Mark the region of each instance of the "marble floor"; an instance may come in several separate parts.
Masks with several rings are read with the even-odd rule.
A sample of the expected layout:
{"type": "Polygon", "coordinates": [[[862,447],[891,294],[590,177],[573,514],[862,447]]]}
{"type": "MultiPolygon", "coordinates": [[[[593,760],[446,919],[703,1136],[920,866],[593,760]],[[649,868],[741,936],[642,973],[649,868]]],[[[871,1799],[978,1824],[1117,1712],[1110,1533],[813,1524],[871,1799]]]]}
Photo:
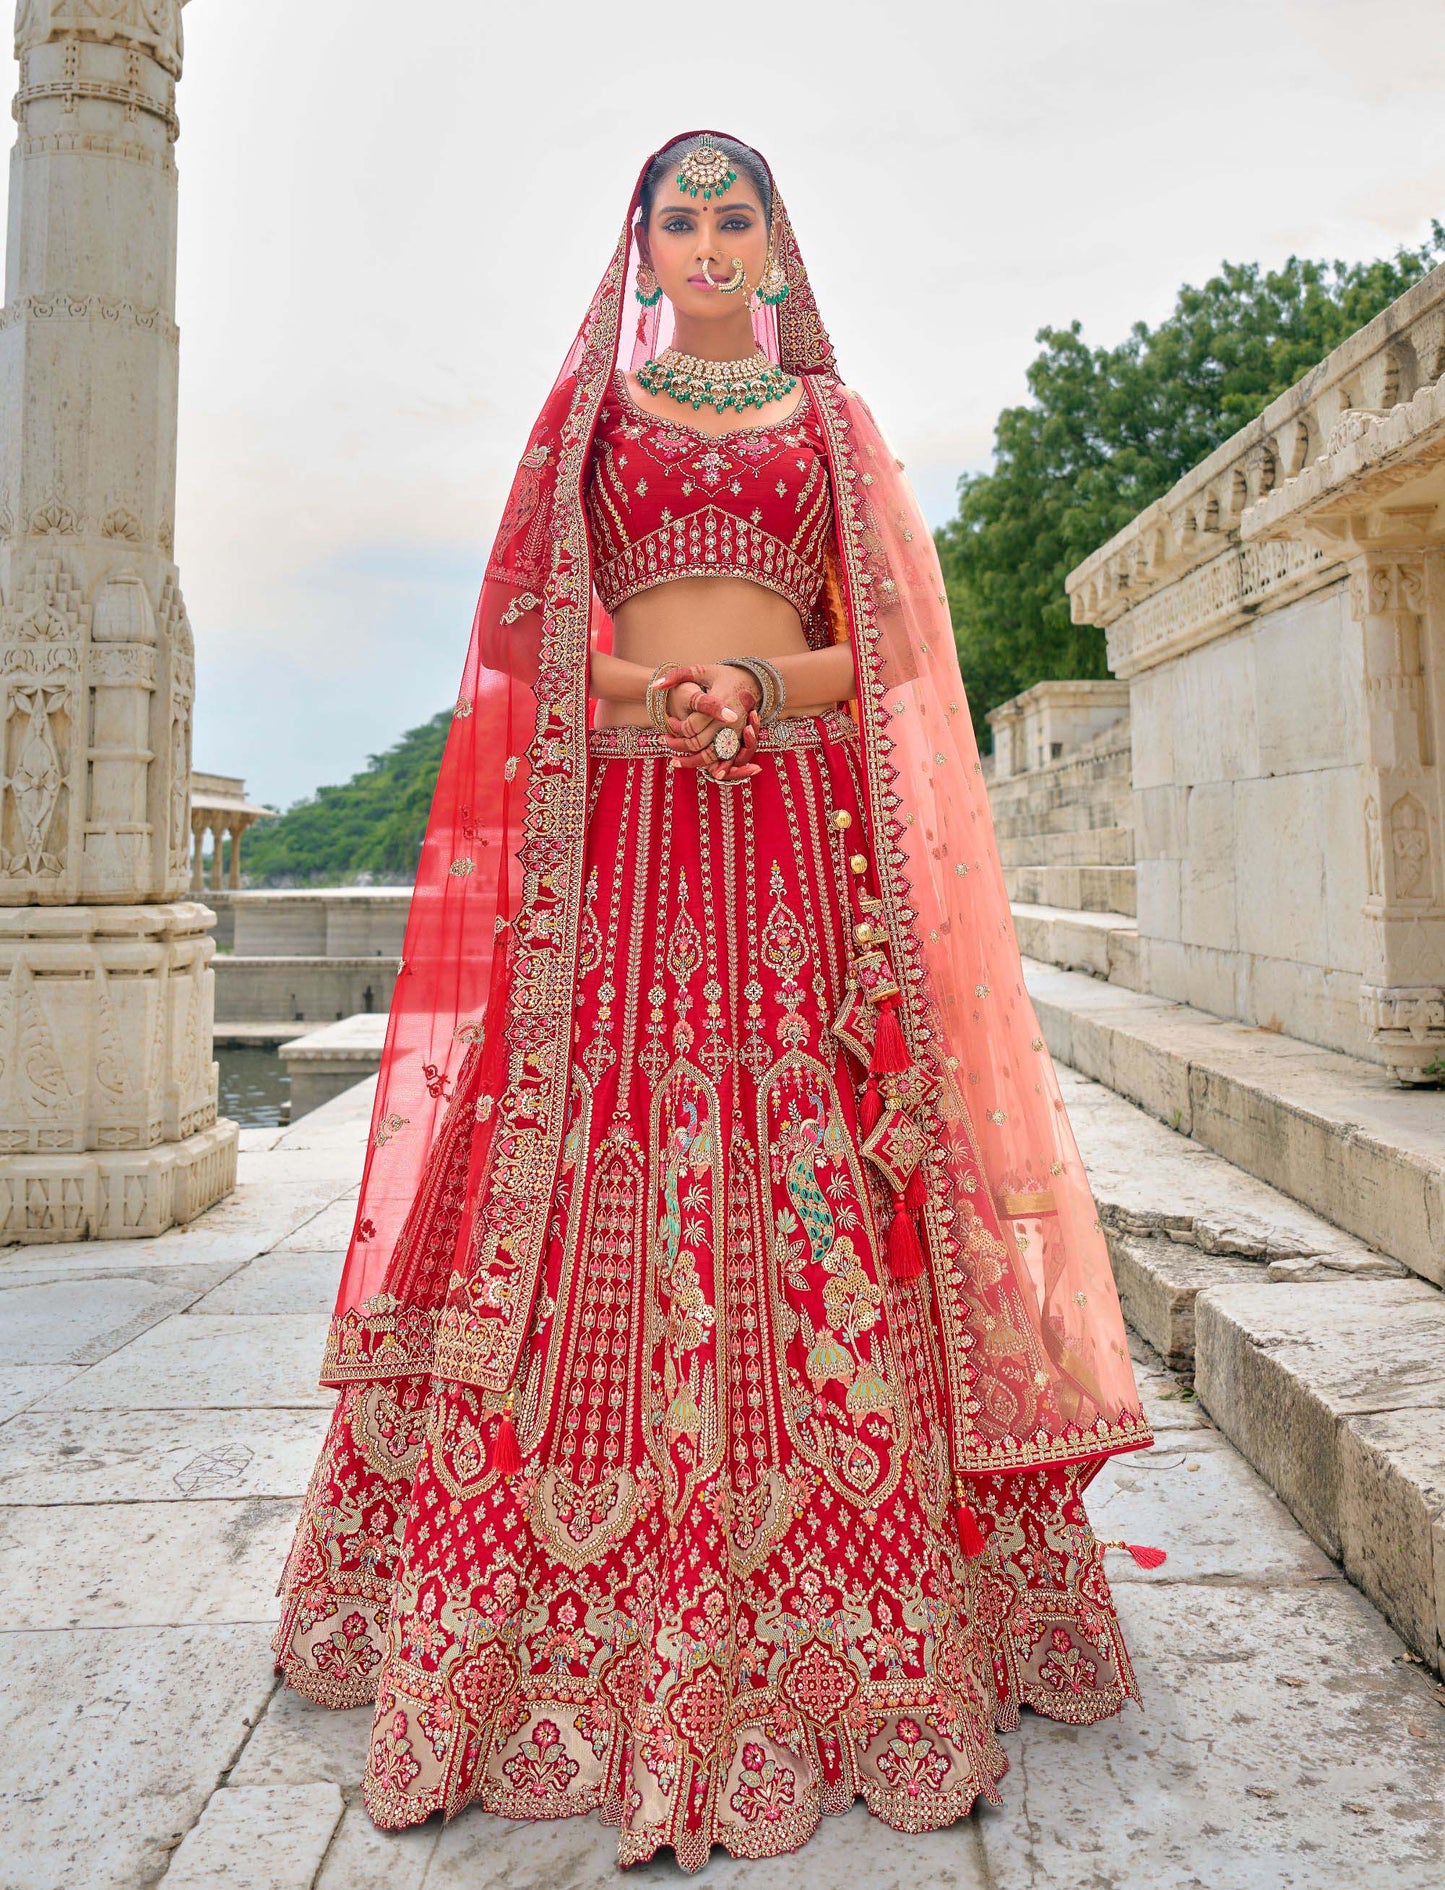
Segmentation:
{"type": "MultiPolygon", "coordinates": [[[[189,1230],[146,1241],[0,1251],[0,1784],[0,1890],[494,1890],[577,1890],[616,1882],[615,1835],[594,1819],[520,1826],[473,1812],[399,1836],[374,1830],[356,1795],[370,1713],[328,1714],[276,1688],[268,1652],[276,1577],[330,1402],[314,1379],[363,1154],[371,1085],[333,1100],[289,1130],[244,1131],[239,1190],[189,1230]]],[[[1111,1464],[1092,1487],[1091,1514],[1100,1533],[1166,1544],[1170,1561],[1153,1574],[1111,1557],[1120,1609],[1146,1706],[1086,1732],[1031,1718],[1006,1739],[1005,1805],[923,1838],[899,1837],[857,1808],[826,1823],[798,1856],[756,1865],[714,1856],[705,1880],[766,1890],[816,1882],[880,1890],[1353,1890],[1362,1882],[1416,1890],[1445,1883],[1445,1694],[1202,1413],[1187,1389],[1138,1345],[1140,1378],[1158,1434],[1155,1449],[1111,1464]]],[[[631,1873],[645,1883],[683,1878],[661,1858],[631,1873]]],[[[1076,1117],[1087,1158],[1087,1109],[1076,1117]]]]}

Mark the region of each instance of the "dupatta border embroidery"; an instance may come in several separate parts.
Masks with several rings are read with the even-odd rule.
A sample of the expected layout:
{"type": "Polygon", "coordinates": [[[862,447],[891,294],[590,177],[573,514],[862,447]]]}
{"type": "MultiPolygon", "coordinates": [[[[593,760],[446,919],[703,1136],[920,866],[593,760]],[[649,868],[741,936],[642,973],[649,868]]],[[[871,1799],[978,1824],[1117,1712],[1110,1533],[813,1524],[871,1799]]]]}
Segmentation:
{"type": "MultiPolygon", "coordinates": [[[[860,681],[860,712],[864,741],[864,778],[880,893],[894,966],[899,967],[906,1001],[897,1013],[911,1056],[945,1084],[952,1084],[929,1047],[928,1003],[917,933],[904,917],[908,887],[899,880],[902,828],[891,787],[897,773],[887,754],[885,684],[877,672],[879,631],[864,543],[865,505],[849,437],[848,397],[835,378],[817,376],[806,381],[827,438],[833,471],[835,520],[860,681]]],[[[966,1311],[966,1257],[953,1230],[958,1215],[950,1200],[944,1162],[925,1163],[926,1194],[922,1210],[933,1271],[950,1413],[949,1430],[955,1477],[1012,1472],[1073,1463],[1150,1445],[1154,1439],[1143,1414],[1124,1411],[1113,1424],[1102,1415],[1086,1428],[1068,1424],[1055,1433],[988,1438],[977,1428],[976,1374],[969,1357],[976,1343],[966,1311]]],[[[960,1096],[959,1115],[974,1168],[984,1173],[971,1120],[960,1096]]],[[[920,1124],[936,1142],[942,1124],[938,1110],[930,1104],[920,1124]]],[[[975,1210],[968,1218],[980,1241],[998,1240],[975,1210]]]]}
{"type": "Polygon", "coordinates": [[[438,1315],[433,1375],[478,1387],[499,1401],[511,1386],[529,1326],[549,1227],[549,1203],[562,1147],[570,1072],[571,986],[577,953],[586,829],[587,685],[591,595],[591,559],[582,498],[590,442],[616,357],[624,268],[630,234],[630,212],[582,339],[574,394],[560,432],[552,524],[552,563],[545,593],[539,667],[535,688],[538,700],[521,849],[522,891],[514,926],[517,947],[506,1027],[510,1063],[492,1147],[496,1152],[470,1274],[438,1315]]]}

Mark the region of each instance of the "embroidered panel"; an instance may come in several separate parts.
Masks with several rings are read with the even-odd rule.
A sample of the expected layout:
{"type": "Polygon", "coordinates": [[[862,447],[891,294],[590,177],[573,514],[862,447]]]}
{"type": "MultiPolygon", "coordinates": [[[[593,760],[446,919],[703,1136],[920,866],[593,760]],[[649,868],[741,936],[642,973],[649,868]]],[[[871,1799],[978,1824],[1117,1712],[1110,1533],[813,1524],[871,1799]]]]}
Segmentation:
{"type": "Polygon", "coordinates": [[[893,1278],[880,1234],[886,1189],[861,1153],[858,1059],[832,1030],[849,971],[833,812],[863,813],[849,739],[780,751],[742,798],[649,756],[593,757],[565,1137],[517,1385],[515,1420],[522,1469],[508,1481],[493,1466],[499,1400],[473,1385],[411,1379],[344,1389],[287,1568],[277,1655],[291,1683],[331,1705],[377,1701],[364,1798],[377,1821],[395,1827],[474,1801],[513,1818],[598,1810],[620,1826],[624,1861],[669,1844],[694,1868],[714,1842],[750,1857],[797,1846],[821,1816],[859,1797],[904,1831],[944,1825],[996,1789],[1005,1764],[995,1733],[1024,1703],[1079,1722],[1114,1712],[1135,1687],[1073,1471],[1001,1479],[975,1502],[994,1527],[982,1562],[963,1562],[953,1520],[942,1330],[928,1278],[893,1278]]]}

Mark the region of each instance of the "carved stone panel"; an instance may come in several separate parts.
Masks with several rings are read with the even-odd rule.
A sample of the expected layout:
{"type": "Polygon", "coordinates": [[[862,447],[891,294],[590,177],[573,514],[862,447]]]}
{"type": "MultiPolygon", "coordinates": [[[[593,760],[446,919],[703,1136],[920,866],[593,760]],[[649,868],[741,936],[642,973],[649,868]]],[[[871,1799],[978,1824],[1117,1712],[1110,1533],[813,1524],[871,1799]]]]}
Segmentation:
{"type": "Polygon", "coordinates": [[[18,0],[15,27],[15,46],[17,54],[56,38],[70,35],[105,42],[118,41],[140,47],[151,54],[173,77],[180,77],[183,55],[182,0],[18,0]]]}

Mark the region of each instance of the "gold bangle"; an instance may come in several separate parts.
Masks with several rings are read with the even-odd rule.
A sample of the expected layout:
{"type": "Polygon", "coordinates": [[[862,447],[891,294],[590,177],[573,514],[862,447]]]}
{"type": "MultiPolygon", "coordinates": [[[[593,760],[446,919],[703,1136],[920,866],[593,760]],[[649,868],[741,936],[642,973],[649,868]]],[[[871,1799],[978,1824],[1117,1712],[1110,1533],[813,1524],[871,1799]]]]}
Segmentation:
{"type": "Polygon", "coordinates": [[[676,659],[659,663],[654,670],[645,690],[645,704],[651,724],[661,733],[667,733],[665,719],[667,690],[659,690],[659,679],[666,671],[685,666],[676,659]]]}

